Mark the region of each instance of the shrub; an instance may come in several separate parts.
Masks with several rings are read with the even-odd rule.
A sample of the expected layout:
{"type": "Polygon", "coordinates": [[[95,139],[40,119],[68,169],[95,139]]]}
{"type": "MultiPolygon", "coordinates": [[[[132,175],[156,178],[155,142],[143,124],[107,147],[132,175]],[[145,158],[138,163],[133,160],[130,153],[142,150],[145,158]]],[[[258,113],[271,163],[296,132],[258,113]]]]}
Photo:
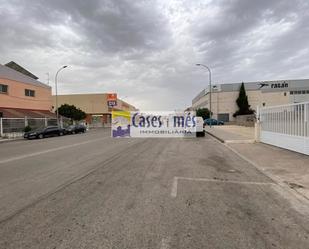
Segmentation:
{"type": "Polygon", "coordinates": [[[23,131],[26,132],[28,132],[32,130],[32,128],[28,125],[25,127],[24,127],[23,131]]]}
{"type": "Polygon", "coordinates": [[[196,116],[202,117],[203,119],[204,120],[209,118],[210,116],[210,112],[208,108],[200,108],[196,110],[196,116]]]}

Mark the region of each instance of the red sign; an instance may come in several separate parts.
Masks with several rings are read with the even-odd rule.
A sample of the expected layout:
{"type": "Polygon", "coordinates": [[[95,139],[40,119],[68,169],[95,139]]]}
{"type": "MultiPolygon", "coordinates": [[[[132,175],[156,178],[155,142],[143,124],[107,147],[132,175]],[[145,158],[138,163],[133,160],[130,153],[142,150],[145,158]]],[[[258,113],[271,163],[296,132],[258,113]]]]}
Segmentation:
{"type": "Polygon", "coordinates": [[[107,101],[117,101],[117,93],[108,93],[107,96],[107,101]]]}

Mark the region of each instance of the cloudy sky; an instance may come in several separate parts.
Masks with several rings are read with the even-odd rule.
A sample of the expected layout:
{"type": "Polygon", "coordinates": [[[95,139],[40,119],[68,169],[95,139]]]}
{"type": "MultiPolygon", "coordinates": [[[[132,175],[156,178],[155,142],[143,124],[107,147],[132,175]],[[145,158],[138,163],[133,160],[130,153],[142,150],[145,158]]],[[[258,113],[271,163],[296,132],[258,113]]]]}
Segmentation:
{"type": "Polygon", "coordinates": [[[37,75],[42,82],[47,82],[47,72],[50,72],[50,83],[53,87],[55,71],[64,64],[70,66],[59,75],[59,90],[60,94],[75,93],[115,92],[125,100],[144,110],[175,110],[190,106],[192,98],[208,84],[208,74],[202,68],[196,67],[194,63],[204,63],[212,69],[214,83],[303,78],[309,78],[309,2],[305,0],[210,0],[79,0],[0,0],[0,64],[13,60],[37,75]]]}

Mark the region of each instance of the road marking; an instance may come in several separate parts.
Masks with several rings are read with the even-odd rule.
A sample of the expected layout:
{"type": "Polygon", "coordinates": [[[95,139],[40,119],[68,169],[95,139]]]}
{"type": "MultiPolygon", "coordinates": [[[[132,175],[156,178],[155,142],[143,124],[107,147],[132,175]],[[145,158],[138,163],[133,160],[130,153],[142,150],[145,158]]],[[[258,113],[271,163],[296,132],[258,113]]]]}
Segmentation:
{"type": "Polygon", "coordinates": [[[178,181],[178,177],[174,177],[173,182],[171,193],[171,195],[174,199],[177,195],[177,191],[178,181]]]}
{"type": "Polygon", "coordinates": [[[86,141],[78,143],[62,146],[46,150],[37,152],[24,155],[14,157],[2,160],[0,160],[0,164],[2,164],[18,160],[24,159],[30,157],[36,156],[48,153],[60,150],[74,147],[90,143],[102,140],[104,140],[111,137],[103,137],[105,138],[93,139],[95,140],[86,141]]]}
{"type": "MultiPolygon", "coordinates": [[[[128,153],[129,150],[134,147],[136,149],[140,145],[146,144],[145,143],[149,140],[141,139],[136,139],[138,140],[130,141],[128,139],[127,143],[131,145],[124,148],[121,148],[116,151],[117,153],[113,154],[113,153],[106,159],[101,161],[100,163],[96,163],[93,168],[79,175],[74,176],[70,179],[67,180],[62,183],[44,194],[38,196],[38,198],[14,211],[5,216],[0,218],[0,225],[5,222],[11,219],[16,215],[21,213],[25,210],[32,207],[42,200],[46,199],[54,194],[61,191],[71,185],[89,176],[98,170],[102,168],[104,168],[108,167],[116,160],[123,158],[125,158],[125,153],[128,153]]],[[[146,151],[146,149],[145,148],[142,152],[146,151]]],[[[96,139],[99,140],[101,139],[96,139]]]]}
{"type": "Polygon", "coordinates": [[[170,245],[171,238],[169,237],[165,237],[167,238],[163,238],[161,241],[161,244],[160,249],[166,249],[170,248],[169,243],[170,245]]]}
{"type": "Polygon", "coordinates": [[[171,193],[171,197],[175,198],[177,197],[178,181],[179,180],[197,181],[210,182],[220,183],[233,184],[252,185],[262,185],[266,186],[271,185],[276,185],[275,183],[269,182],[257,182],[243,181],[239,181],[220,179],[201,178],[200,178],[180,177],[174,177],[172,187],[171,193]]]}

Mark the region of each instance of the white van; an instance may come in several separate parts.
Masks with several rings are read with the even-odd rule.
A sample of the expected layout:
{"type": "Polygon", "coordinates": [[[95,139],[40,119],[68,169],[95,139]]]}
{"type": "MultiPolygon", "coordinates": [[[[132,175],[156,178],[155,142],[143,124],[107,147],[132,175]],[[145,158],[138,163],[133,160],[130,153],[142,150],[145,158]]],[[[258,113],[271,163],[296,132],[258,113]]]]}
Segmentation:
{"type": "Polygon", "coordinates": [[[204,121],[202,117],[196,117],[196,137],[201,137],[205,136],[204,127],[203,128],[204,121]]]}

